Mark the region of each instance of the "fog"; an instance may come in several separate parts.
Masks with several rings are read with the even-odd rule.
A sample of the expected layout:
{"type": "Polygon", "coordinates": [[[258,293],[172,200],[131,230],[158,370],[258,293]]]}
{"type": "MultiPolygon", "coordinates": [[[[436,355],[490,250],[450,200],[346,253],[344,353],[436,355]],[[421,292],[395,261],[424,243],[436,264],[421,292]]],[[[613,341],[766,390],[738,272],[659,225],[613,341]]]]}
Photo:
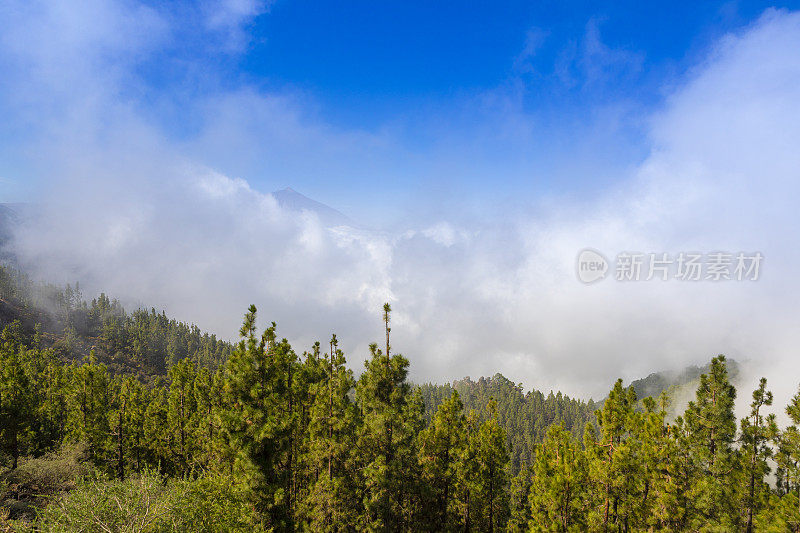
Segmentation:
{"type": "MultiPolygon", "coordinates": [[[[27,199],[43,206],[42,215],[20,226],[11,245],[21,263],[44,280],[81,283],[88,296],[102,290],[130,305],[152,306],[233,340],[249,303],[258,305],[261,325],[274,321],[299,352],[336,332],[355,370],[367,356],[367,343],[381,338],[381,304],[393,304],[393,348],[409,357],[414,381],[441,381],[501,373],[528,388],[563,391],[578,397],[603,397],[617,376],[630,381],[654,371],[704,363],[719,352],[749,364],[739,396],[746,401],[760,374],[769,377],[779,411],[800,383],[797,362],[800,281],[796,275],[800,157],[800,14],[768,11],[753,26],[718,41],[683,81],[667,88],[659,110],[635,119],[646,124],[647,157],[595,172],[617,174],[614,184],[590,195],[547,195],[469,218],[451,203],[434,212],[395,212],[392,225],[375,225],[375,206],[356,213],[326,198],[309,195],[365,223],[359,227],[326,227],[314,213],[286,210],[249,174],[255,166],[293,186],[295,175],[319,172],[320,181],[353,170],[390,180],[409,147],[389,128],[372,131],[337,128],[306,113],[307,99],[288,90],[270,92],[250,86],[220,87],[211,94],[185,101],[160,101],[137,74],[142,62],[183,35],[177,21],[191,15],[211,46],[233,55],[246,44],[246,21],[267,6],[247,3],[209,3],[204,10],[178,15],[133,3],[95,1],[81,14],[62,4],[12,4],[0,9],[0,63],[6,73],[0,92],[6,117],[3,183],[26,181],[27,199]],[[575,256],[588,246],[612,257],[621,252],[762,252],[764,260],[758,281],[697,282],[661,281],[579,283],[575,274],[575,256]]],[[[431,168],[458,169],[462,164],[452,151],[430,151],[431,168]]],[[[525,122],[525,115],[506,109],[502,121],[525,122]]],[[[500,167],[485,182],[504,178],[500,167]]],[[[0,199],[14,202],[10,189],[0,199]]]]}

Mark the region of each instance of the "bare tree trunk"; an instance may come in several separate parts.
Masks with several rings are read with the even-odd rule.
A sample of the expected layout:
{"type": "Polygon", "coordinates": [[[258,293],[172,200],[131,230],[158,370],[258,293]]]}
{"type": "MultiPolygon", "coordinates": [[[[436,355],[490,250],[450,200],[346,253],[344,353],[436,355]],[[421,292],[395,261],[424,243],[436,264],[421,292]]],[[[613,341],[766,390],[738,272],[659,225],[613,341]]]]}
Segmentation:
{"type": "Polygon", "coordinates": [[[182,468],[185,472],[186,466],[185,439],[184,407],[184,392],[181,388],[180,403],[180,440],[181,458],[182,468]]]}
{"type": "Polygon", "coordinates": [[[118,475],[121,481],[124,481],[125,477],[124,464],[124,446],[123,421],[126,403],[123,399],[120,407],[120,411],[118,417],[117,440],[118,440],[117,445],[118,475]]]}
{"type": "Polygon", "coordinates": [[[12,437],[12,470],[16,470],[18,466],[19,452],[18,432],[17,423],[15,419],[12,423],[12,429],[11,433],[12,437]]]}
{"type": "Polygon", "coordinates": [[[333,377],[333,361],[335,345],[335,335],[331,340],[329,358],[329,381],[328,385],[329,391],[329,402],[328,425],[328,436],[329,440],[328,445],[328,474],[329,480],[332,480],[332,419],[333,415],[332,411],[333,395],[332,383],[333,377]]]}
{"type": "Polygon", "coordinates": [[[494,533],[494,512],[493,514],[494,506],[494,472],[492,467],[490,470],[489,501],[489,533],[494,533]]]}

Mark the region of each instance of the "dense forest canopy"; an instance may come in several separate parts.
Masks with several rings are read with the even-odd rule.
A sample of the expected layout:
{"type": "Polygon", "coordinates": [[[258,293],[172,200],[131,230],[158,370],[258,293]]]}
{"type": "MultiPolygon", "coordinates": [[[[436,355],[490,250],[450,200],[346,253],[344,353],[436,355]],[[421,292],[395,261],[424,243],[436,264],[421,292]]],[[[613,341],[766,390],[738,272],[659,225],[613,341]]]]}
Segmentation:
{"type": "Polygon", "coordinates": [[[617,381],[603,403],[584,402],[556,393],[529,392],[501,375],[445,385],[414,385],[408,381],[409,361],[391,347],[391,306],[383,306],[385,340],[372,344],[362,374],[356,379],[335,336],[298,354],[273,323],[260,332],[254,306],[246,313],[237,344],[230,344],[150,309],[129,313],[104,294],[86,303],[78,286],[62,288],[34,283],[18,271],[0,268],[0,465],[0,528],[49,531],[227,531],[643,531],[800,531],[800,392],[786,409],[792,424],[782,429],[766,411],[773,399],[763,378],[752,395],[750,414],[738,421],[734,413],[735,391],[724,355],[716,357],[699,377],[695,396],[681,416],[668,418],[669,396],[637,398],[636,390],[617,381]]]}
{"type": "Polygon", "coordinates": [[[105,363],[112,372],[135,373],[142,379],[165,374],[169,366],[188,358],[198,365],[216,369],[231,353],[232,345],[191,325],[168,318],[164,312],[158,313],[153,309],[138,309],[129,314],[119,302],[103,293],[89,302],[84,300],[79,284],[62,287],[50,284],[35,282],[22,272],[13,268],[0,266],[0,325],[18,321],[23,334],[30,337],[37,333],[44,346],[52,347],[61,358],[67,360],[80,360],[93,351],[100,362],[105,363]]]}
{"type": "Polygon", "coordinates": [[[510,473],[515,474],[532,460],[535,444],[542,441],[551,425],[559,423],[576,438],[582,438],[586,423],[592,424],[596,421],[595,412],[598,406],[591,400],[585,402],[570,398],[559,392],[546,394],[536,390],[525,393],[521,385],[512,382],[499,373],[490,378],[479,378],[476,382],[467,378],[455,381],[450,385],[425,384],[420,387],[426,407],[426,416],[429,422],[439,407],[457,393],[466,412],[474,412],[478,419],[485,420],[495,416],[507,434],[507,446],[510,456],[510,473]],[[493,399],[497,403],[493,411],[490,407],[493,399]]]}

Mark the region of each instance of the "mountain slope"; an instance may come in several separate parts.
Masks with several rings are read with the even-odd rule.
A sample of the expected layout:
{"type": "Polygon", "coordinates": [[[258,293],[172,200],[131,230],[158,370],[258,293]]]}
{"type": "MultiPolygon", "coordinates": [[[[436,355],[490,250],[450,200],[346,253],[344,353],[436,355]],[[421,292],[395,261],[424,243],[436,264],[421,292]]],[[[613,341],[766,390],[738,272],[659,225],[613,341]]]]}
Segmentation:
{"type": "Polygon", "coordinates": [[[496,401],[496,412],[499,422],[506,432],[507,446],[511,457],[510,470],[514,476],[524,464],[530,464],[535,445],[543,441],[548,428],[554,424],[560,424],[577,438],[582,438],[585,425],[596,423],[595,410],[600,406],[591,400],[587,402],[569,397],[560,392],[545,394],[537,389],[525,393],[522,387],[499,373],[492,377],[481,377],[476,382],[467,377],[449,384],[424,384],[420,386],[428,421],[432,418],[438,407],[452,395],[453,391],[458,392],[466,413],[474,411],[480,421],[493,417],[489,402],[496,401]]]}
{"type": "Polygon", "coordinates": [[[135,374],[147,382],[164,376],[169,366],[186,358],[201,366],[216,368],[229,357],[233,347],[230,343],[201,330],[195,325],[181,322],[153,309],[137,309],[132,312],[126,311],[119,302],[103,294],[89,301],[84,300],[78,285],[65,287],[35,282],[23,273],[0,263],[0,332],[8,325],[12,333],[30,344],[46,348],[52,348],[63,361],[83,361],[91,352],[114,373],[135,374]]]}
{"type": "MultiPolygon", "coordinates": [[[[652,373],[646,377],[631,382],[629,386],[634,388],[637,398],[641,399],[647,397],[657,398],[664,391],[671,392],[677,392],[689,387],[695,389],[701,374],[709,372],[709,365],[707,364],[701,367],[692,365],[676,372],[664,371],[652,373]]],[[[727,363],[730,379],[735,381],[739,373],[739,366],[734,360],[728,359],[727,363]]]]}
{"type": "Polygon", "coordinates": [[[14,204],[0,204],[0,259],[7,259],[3,250],[4,246],[9,242],[14,227],[19,223],[20,217],[14,204]]]}
{"type": "Polygon", "coordinates": [[[323,225],[331,227],[340,226],[347,226],[356,227],[356,224],[349,218],[339,211],[305,196],[289,187],[287,187],[281,190],[273,192],[272,195],[283,208],[295,211],[308,211],[317,215],[323,225]]]}

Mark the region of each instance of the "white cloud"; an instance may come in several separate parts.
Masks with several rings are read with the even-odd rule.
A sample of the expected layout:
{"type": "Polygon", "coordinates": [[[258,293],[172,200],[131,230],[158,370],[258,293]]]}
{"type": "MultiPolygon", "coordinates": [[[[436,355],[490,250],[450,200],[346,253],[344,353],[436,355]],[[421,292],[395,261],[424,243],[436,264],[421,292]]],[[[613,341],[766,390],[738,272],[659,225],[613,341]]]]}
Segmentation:
{"type": "MultiPolygon", "coordinates": [[[[602,396],[616,376],[638,377],[661,368],[705,361],[718,352],[765,362],[782,371],[784,391],[794,388],[798,282],[793,270],[800,258],[795,244],[800,132],[795,116],[800,103],[800,15],[771,11],[740,35],[729,35],[651,120],[652,153],[612,190],[589,200],[551,198],[532,214],[514,207],[495,219],[468,222],[450,207],[437,213],[437,223],[411,222],[393,232],[324,227],[314,215],[288,212],[241,177],[257,169],[291,182],[295,175],[334,179],[354,168],[364,172],[387,167],[408,154],[390,129],[376,133],[336,129],[312,117],[302,96],[267,94],[250,89],[210,95],[186,105],[200,131],[178,140],[141,112],[139,100],[121,90],[120,82],[133,78],[130,63],[149,50],[147,41],[121,39],[115,30],[140,8],[137,4],[96,3],[109,25],[88,42],[69,36],[42,41],[40,51],[26,52],[25,28],[40,24],[30,13],[8,8],[0,15],[23,24],[0,59],[12,68],[14,87],[3,96],[6,103],[20,99],[52,104],[24,112],[35,119],[20,148],[36,155],[45,199],[53,206],[49,218],[20,232],[16,251],[47,278],[74,281],[134,301],[166,308],[171,314],[232,337],[248,304],[257,303],[264,321],[274,320],[299,349],[336,331],[358,369],[369,341],[380,336],[380,304],[389,300],[396,309],[393,345],[411,358],[414,380],[442,380],[500,372],[529,386],[602,396]],[[763,277],[758,283],[619,283],[609,280],[587,288],[574,278],[576,252],[588,245],[611,255],[624,250],[675,253],[684,250],[760,250],[766,257],[763,277]],[[43,76],[74,76],[93,91],[65,91],[59,82],[37,86],[20,64],[39,64],[43,76]],[[103,54],[115,48],[116,76],[106,77],[103,54]]],[[[261,9],[248,3],[223,12],[222,19],[240,28],[261,9]]],[[[174,31],[172,18],[154,13],[152,24],[166,40],[174,31]]],[[[535,129],[522,114],[512,123],[529,138],[535,129]]],[[[429,166],[444,169],[464,163],[448,159],[429,166]]]]}
{"type": "Polygon", "coordinates": [[[249,36],[244,27],[256,17],[267,12],[272,2],[261,0],[204,0],[200,4],[206,26],[211,30],[223,32],[226,37],[226,50],[231,51],[237,51],[249,44],[249,36]]]}

